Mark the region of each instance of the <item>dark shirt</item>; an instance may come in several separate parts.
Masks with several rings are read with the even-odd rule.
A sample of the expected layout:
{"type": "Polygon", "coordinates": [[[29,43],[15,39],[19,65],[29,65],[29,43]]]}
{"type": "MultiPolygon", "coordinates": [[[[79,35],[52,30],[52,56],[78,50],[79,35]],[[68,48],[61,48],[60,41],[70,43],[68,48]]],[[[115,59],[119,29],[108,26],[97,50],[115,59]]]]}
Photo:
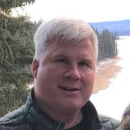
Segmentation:
{"type": "Polygon", "coordinates": [[[78,125],[77,123],[77,125],[67,129],[63,129],[66,130],[84,130],[88,129],[88,126],[84,118],[84,116],[82,120],[78,125]]]}

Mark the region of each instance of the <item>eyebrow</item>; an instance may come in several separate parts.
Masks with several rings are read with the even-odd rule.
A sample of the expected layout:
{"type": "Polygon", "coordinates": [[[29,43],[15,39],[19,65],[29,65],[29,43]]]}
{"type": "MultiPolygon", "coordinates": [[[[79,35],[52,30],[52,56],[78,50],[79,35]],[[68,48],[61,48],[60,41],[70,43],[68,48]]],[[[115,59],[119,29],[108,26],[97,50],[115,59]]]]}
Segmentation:
{"type": "Polygon", "coordinates": [[[61,58],[59,57],[64,58],[68,58],[68,57],[62,54],[56,54],[51,57],[53,58],[61,58]]]}
{"type": "Polygon", "coordinates": [[[82,58],[80,59],[88,61],[92,61],[92,59],[91,55],[87,54],[82,55],[82,58]]]}
{"type": "MultiPolygon", "coordinates": [[[[93,60],[92,59],[90,56],[86,55],[84,55],[84,57],[83,55],[81,59],[80,57],[81,60],[89,62],[93,60]]],[[[56,54],[51,57],[55,58],[59,57],[64,58],[68,58],[68,56],[61,54],[56,54]]]]}

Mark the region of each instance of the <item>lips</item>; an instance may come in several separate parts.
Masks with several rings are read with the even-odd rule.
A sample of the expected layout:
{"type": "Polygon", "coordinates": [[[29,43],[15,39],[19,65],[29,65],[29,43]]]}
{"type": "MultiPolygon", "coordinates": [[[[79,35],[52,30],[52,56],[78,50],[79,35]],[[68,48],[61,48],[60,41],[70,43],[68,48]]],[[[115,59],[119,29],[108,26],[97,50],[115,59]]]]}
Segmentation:
{"type": "Polygon", "coordinates": [[[81,90],[77,88],[73,88],[65,86],[59,86],[60,89],[67,91],[76,91],[81,90]]]}

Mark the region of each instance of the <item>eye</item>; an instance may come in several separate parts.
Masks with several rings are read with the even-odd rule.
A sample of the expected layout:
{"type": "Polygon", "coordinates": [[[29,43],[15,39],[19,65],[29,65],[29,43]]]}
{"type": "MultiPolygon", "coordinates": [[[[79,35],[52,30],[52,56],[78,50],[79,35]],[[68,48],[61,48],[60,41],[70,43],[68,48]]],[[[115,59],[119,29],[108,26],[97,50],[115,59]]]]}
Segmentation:
{"type": "Polygon", "coordinates": [[[57,60],[56,61],[56,62],[67,63],[69,63],[69,61],[65,59],[59,59],[57,60]]]}
{"type": "Polygon", "coordinates": [[[89,64],[83,61],[81,62],[79,62],[78,65],[83,66],[89,66],[89,64]]]}

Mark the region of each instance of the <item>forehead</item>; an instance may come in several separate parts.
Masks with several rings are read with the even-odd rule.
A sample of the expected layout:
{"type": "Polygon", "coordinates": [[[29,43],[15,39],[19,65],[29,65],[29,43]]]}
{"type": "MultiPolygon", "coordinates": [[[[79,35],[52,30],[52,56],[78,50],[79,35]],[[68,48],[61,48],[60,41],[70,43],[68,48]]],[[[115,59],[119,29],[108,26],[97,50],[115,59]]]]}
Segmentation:
{"type": "Polygon", "coordinates": [[[51,56],[62,54],[66,55],[70,55],[75,56],[75,55],[79,56],[90,55],[93,59],[94,50],[92,44],[90,40],[85,40],[87,41],[83,41],[79,43],[76,43],[76,44],[72,42],[71,44],[71,42],[65,43],[53,43],[49,45],[47,51],[48,49],[48,54],[49,52],[51,56]]]}
{"type": "Polygon", "coordinates": [[[77,49],[75,48],[79,49],[88,50],[89,49],[93,49],[93,46],[91,41],[89,40],[85,40],[83,41],[82,41],[78,43],[77,43],[70,41],[64,43],[60,42],[53,43],[48,46],[48,49],[56,48],[59,49],[64,49],[64,51],[67,47],[69,49],[71,46],[71,49],[77,49]]]}

